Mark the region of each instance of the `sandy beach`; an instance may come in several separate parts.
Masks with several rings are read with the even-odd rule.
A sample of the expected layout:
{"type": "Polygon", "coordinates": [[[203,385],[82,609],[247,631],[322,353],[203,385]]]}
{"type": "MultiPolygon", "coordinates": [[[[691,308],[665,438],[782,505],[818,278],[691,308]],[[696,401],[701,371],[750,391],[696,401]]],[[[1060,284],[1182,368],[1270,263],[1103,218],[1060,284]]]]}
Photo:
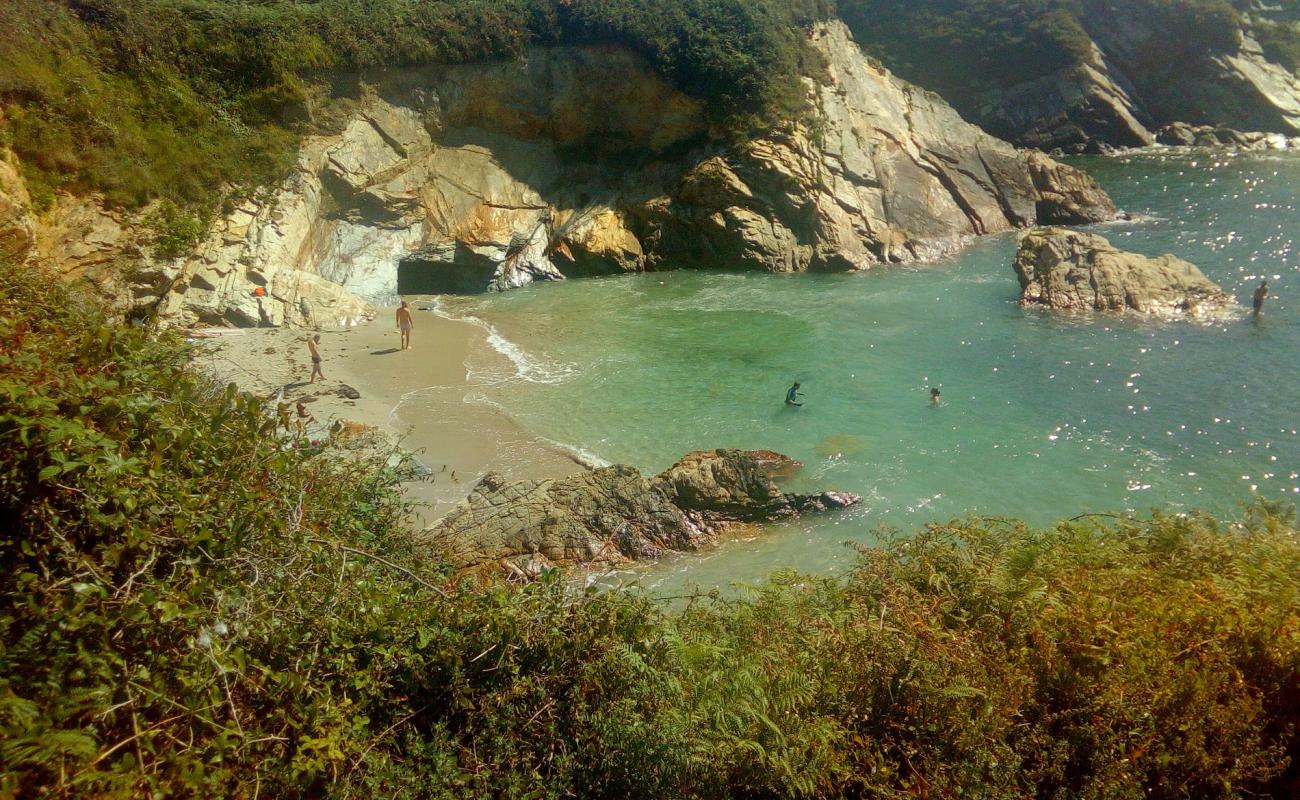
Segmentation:
{"type": "Polygon", "coordinates": [[[430,478],[403,487],[425,521],[436,519],[465,497],[486,471],[497,471],[511,479],[560,477],[585,468],[570,455],[531,434],[498,409],[472,402],[473,384],[466,365],[500,361],[500,370],[513,369],[510,361],[488,344],[488,331],[479,325],[416,310],[411,350],[401,351],[392,308],[381,309],[375,319],[346,329],[208,329],[194,332],[205,347],[201,363],[218,377],[253,393],[283,393],[289,403],[303,401],[314,419],[307,432],[324,436],[335,419],[372,426],[393,436],[431,470],[430,478]],[[306,340],[319,332],[324,379],[310,384],[311,363],[306,340]],[[345,386],[356,390],[359,397],[349,399],[345,386]]]}

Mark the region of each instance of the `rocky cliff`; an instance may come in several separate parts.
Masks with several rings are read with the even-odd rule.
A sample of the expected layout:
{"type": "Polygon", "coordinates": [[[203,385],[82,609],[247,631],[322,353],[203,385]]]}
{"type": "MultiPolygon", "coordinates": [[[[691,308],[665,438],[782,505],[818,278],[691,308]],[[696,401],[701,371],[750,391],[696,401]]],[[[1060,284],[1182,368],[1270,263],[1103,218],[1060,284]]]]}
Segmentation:
{"type": "Polygon", "coordinates": [[[1030,148],[1080,150],[1090,146],[1143,146],[1155,143],[1157,129],[1178,122],[1300,136],[1300,79],[1283,65],[1270,61],[1258,39],[1256,27],[1267,23],[1261,18],[1244,16],[1239,31],[1230,32],[1238,43],[1219,52],[1197,45],[1180,48],[1177,33],[1170,30],[1143,5],[1112,0],[1083,0],[1080,19],[1090,38],[1088,53],[1076,63],[1047,76],[952,98],[961,110],[989,131],[1030,148]]]}
{"type": "Polygon", "coordinates": [[[817,27],[812,40],[828,66],[823,81],[805,81],[813,109],[807,118],[740,146],[721,146],[700,103],[666,84],[630,52],[608,48],[537,48],[523,61],[392,71],[334,78],[336,99],[318,110],[324,133],[305,139],[293,174],[284,183],[246,201],[218,223],[193,254],[180,259],[155,258],[133,233],[141,217],[107,212],[92,198],[62,198],[40,218],[23,213],[21,195],[0,177],[0,213],[10,220],[0,235],[71,274],[94,278],[125,308],[153,308],[170,321],[246,325],[344,321],[402,293],[483,291],[566,277],[668,268],[713,268],[781,271],[866,269],[878,264],[941,257],[974,236],[1042,223],[1097,221],[1115,213],[1104,193],[1084,173],[1017,150],[964,121],[940,98],[903,82],[863,55],[842,24],[817,27]]]}

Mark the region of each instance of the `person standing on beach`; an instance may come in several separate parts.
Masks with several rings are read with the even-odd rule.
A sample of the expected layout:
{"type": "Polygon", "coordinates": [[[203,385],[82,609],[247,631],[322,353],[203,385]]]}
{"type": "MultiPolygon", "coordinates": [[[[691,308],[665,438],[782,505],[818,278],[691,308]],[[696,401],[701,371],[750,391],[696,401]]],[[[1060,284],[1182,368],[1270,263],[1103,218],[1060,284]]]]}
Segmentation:
{"type": "Polygon", "coordinates": [[[1257,317],[1261,314],[1262,307],[1264,302],[1267,297],[1269,292],[1266,279],[1263,279],[1253,294],[1253,302],[1254,316],[1257,317]]]}
{"type": "Polygon", "coordinates": [[[413,325],[413,318],[407,301],[403,301],[396,312],[396,320],[401,339],[401,349],[406,350],[410,348],[410,336],[413,325]]]}
{"type": "Polygon", "coordinates": [[[788,390],[785,402],[786,406],[791,406],[802,407],[802,403],[797,402],[797,398],[803,394],[799,391],[801,384],[797,382],[788,390]]]}
{"type": "Polygon", "coordinates": [[[312,371],[309,383],[315,383],[317,378],[325,380],[321,368],[322,361],[318,347],[321,338],[320,334],[315,334],[313,337],[309,338],[307,344],[311,355],[312,365],[312,371]]]}

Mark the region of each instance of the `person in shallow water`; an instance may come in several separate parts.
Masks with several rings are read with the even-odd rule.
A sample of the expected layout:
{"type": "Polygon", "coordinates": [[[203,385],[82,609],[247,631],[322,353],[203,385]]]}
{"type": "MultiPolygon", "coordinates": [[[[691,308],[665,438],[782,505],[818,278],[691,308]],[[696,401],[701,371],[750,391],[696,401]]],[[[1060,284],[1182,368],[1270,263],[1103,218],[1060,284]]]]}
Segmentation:
{"type": "Polygon", "coordinates": [[[401,305],[396,312],[396,319],[401,341],[401,349],[406,350],[410,348],[410,337],[413,326],[413,318],[407,301],[402,301],[401,305]]]}
{"type": "Polygon", "coordinates": [[[803,395],[798,391],[802,385],[797,381],[787,392],[785,403],[788,406],[802,406],[802,403],[797,402],[797,398],[803,395]]]}
{"type": "Polygon", "coordinates": [[[932,406],[937,406],[941,405],[941,391],[937,388],[930,388],[930,402],[932,406]]]}
{"type": "Polygon", "coordinates": [[[1260,284],[1255,291],[1253,297],[1253,304],[1254,314],[1257,318],[1260,315],[1264,301],[1267,297],[1269,292],[1266,280],[1261,280],[1260,284]]]}

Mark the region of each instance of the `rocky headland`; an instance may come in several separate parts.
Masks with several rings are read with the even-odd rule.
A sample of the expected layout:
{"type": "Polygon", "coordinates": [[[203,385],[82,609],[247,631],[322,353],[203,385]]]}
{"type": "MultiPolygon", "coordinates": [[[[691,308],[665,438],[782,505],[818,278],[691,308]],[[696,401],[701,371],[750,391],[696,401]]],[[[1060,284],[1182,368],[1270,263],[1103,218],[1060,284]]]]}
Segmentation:
{"type": "Polygon", "coordinates": [[[463,571],[500,570],[515,578],[530,578],[553,566],[611,567],[633,561],[660,557],[670,552],[695,550],[736,525],[766,522],[847,507],[860,502],[857,496],[845,493],[790,494],[781,491],[772,478],[798,470],[799,464],[786,456],[766,451],[719,450],[690,453],[660,475],[648,477],[629,465],[605,467],[561,479],[508,481],[495,473],[486,474],[466,500],[421,535],[421,541],[453,567],[463,571]]]}
{"type": "Polygon", "coordinates": [[[1130,311],[1165,319],[1221,319],[1235,307],[1234,299],[1202,274],[1195,265],[1171,255],[1154,258],[1119,250],[1103,237],[1085,232],[1055,228],[1033,230],[1023,236],[1013,265],[1022,288],[1021,303],[1027,306],[1044,306],[1054,310],[1089,311],[1130,311]]]}
{"type": "Polygon", "coordinates": [[[403,293],[485,291],[568,277],[691,267],[783,271],[842,271],[945,256],[975,236],[1034,225],[1099,221],[1114,216],[1114,206],[1087,174],[1010,145],[967,123],[940,97],[906,83],[863,54],[842,22],[821,23],[809,34],[827,69],[821,80],[803,79],[813,110],[806,118],[739,145],[722,146],[702,103],[669,85],[633,53],[614,47],[534,47],[525,60],[416,68],[335,77],[336,97],[313,110],[318,134],[304,139],[293,174],[281,184],[240,202],[189,255],[165,259],[140,232],[147,213],[109,209],[95,196],[60,195],[49,210],[35,213],[10,162],[0,166],[0,207],[6,251],[46,263],[68,277],[89,279],[121,313],[154,313],[174,324],[289,325],[354,319],[403,293]]]}
{"type": "Polygon", "coordinates": [[[864,12],[850,17],[856,34],[904,75],[940,92],[967,118],[994,134],[1022,146],[1076,153],[1152,145],[1162,127],[1175,123],[1271,132],[1287,137],[1300,136],[1300,80],[1294,71],[1295,13],[1283,4],[1259,2],[1202,2],[1198,0],[1083,0],[1073,3],[994,2],[859,3],[864,12]],[[915,55],[926,48],[942,51],[947,64],[935,65],[936,57],[915,55]]]}

